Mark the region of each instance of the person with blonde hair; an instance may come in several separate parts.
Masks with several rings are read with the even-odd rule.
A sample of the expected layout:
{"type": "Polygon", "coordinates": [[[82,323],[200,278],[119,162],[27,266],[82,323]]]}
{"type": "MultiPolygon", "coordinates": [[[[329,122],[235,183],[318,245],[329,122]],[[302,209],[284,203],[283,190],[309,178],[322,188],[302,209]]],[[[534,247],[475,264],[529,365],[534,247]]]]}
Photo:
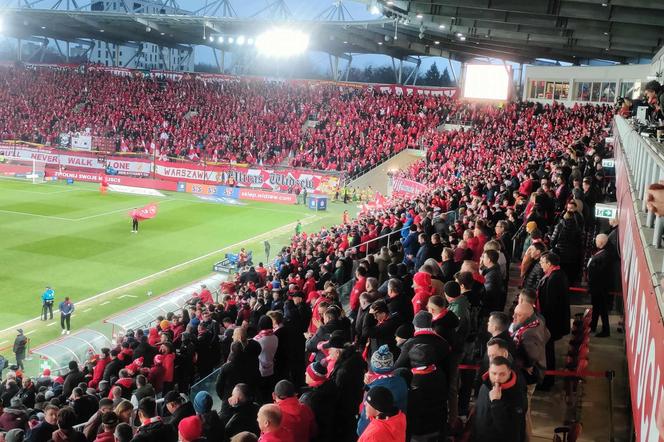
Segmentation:
{"type": "Polygon", "coordinates": [[[118,417],[119,421],[132,425],[132,415],[134,410],[134,406],[130,401],[126,400],[122,400],[115,408],[113,411],[118,417]]]}

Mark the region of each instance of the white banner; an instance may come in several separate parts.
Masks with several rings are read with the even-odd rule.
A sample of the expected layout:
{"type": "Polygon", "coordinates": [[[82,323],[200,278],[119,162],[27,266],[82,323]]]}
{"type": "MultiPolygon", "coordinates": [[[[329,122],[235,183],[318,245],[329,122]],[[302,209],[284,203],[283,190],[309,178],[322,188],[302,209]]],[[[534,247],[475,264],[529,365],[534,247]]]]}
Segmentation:
{"type": "Polygon", "coordinates": [[[121,173],[148,175],[151,171],[151,162],[144,160],[133,160],[114,157],[105,157],[105,161],[99,159],[102,157],[79,154],[69,151],[62,151],[39,149],[29,147],[0,144],[0,154],[9,159],[34,160],[57,166],[99,170],[103,170],[107,165],[121,173]]]}
{"type": "Polygon", "coordinates": [[[71,144],[72,148],[90,151],[92,150],[92,137],[88,135],[79,135],[71,137],[71,144]]]}

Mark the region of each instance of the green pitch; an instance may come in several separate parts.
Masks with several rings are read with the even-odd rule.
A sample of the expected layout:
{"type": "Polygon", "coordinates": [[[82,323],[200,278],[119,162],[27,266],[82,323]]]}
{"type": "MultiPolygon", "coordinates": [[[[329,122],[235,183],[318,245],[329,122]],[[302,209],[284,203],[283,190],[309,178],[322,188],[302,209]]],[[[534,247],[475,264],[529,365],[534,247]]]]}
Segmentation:
{"type": "MultiPolygon", "coordinates": [[[[153,292],[153,296],[168,292],[209,274],[213,263],[222,259],[225,253],[238,250],[242,246],[254,251],[255,263],[263,258],[263,240],[268,239],[272,245],[272,257],[287,242],[294,231],[294,223],[301,219],[307,232],[340,221],[340,213],[349,206],[334,203],[328,212],[315,213],[300,205],[288,206],[264,203],[250,203],[244,206],[231,206],[203,201],[190,194],[165,192],[165,197],[143,196],[115,193],[99,194],[97,185],[81,183],[71,185],[61,182],[35,185],[27,182],[3,179],[0,183],[0,292],[3,308],[0,312],[0,350],[12,344],[15,334],[14,325],[37,318],[41,311],[40,297],[46,284],[56,289],[56,304],[68,295],[76,302],[107,291],[113,292],[78,306],[72,325],[75,330],[85,327],[98,328],[104,318],[147,300],[147,291],[153,292]],[[131,234],[131,221],[127,211],[154,201],[160,203],[157,218],[141,222],[139,234],[131,234]],[[176,268],[153,277],[149,275],[174,267],[176,268]],[[125,285],[121,290],[112,290],[125,285]]],[[[34,346],[58,337],[60,330],[59,323],[33,321],[23,327],[34,346]]]]}

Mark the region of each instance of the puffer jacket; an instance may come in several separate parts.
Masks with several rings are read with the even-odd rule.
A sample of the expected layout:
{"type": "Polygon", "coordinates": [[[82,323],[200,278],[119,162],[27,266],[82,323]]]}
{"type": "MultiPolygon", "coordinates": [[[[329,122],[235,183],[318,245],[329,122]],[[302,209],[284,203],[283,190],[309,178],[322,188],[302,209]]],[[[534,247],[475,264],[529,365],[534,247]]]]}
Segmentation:
{"type": "Polygon", "coordinates": [[[559,221],[554,230],[551,240],[552,249],[558,254],[562,263],[571,263],[578,262],[582,256],[581,251],[582,243],[582,233],[575,222],[573,218],[568,219],[563,219],[559,221]]]}

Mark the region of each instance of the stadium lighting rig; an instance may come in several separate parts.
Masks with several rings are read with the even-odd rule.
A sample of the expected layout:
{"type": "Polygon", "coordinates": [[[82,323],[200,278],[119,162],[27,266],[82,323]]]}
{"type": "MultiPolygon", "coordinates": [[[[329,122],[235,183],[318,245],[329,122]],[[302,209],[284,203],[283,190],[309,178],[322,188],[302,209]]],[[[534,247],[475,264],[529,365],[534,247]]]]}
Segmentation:
{"type": "Polygon", "coordinates": [[[210,35],[206,38],[211,44],[222,45],[228,48],[233,46],[254,48],[259,54],[267,57],[278,58],[285,58],[299,55],[305,52],[309,45],[309,35],[301,31],[284,28],[272,28],[254,37],[249,37],[245,35],[226,35],[216,34],[210,35]]]}

